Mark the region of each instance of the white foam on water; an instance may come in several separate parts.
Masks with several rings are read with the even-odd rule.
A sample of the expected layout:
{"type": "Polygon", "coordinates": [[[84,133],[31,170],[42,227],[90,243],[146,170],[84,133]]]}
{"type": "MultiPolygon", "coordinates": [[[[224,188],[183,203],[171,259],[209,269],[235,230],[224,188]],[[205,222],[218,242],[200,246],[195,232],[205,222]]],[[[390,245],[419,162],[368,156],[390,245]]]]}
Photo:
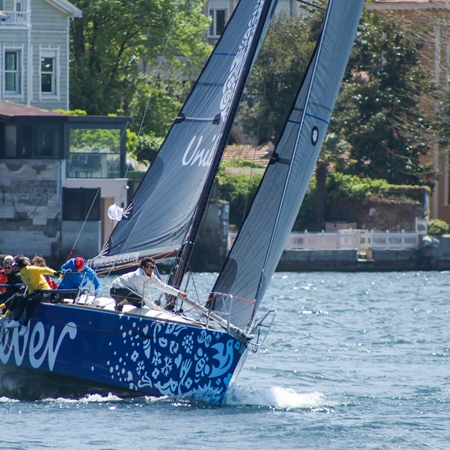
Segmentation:
{"type": "Polygon", "coordinates": [[[42,400],[42,402],[47,402],[70,403],[100,403],[122,401],[121,398],[111,393],[105,396],[100,394],[89,394],[82,398],[78,399],[67,398],[63,397],[53,398],[47,398],[42,400]]]}
{"type": "Polygon", "coordinates": [[[293,388],[275,387],[271,387],[267,389],[263,388],[250,388],[237,385],[232,385],[229,389],[226,397],[225,404],[230,405],[249,405],[268,406],[280,408],[297,408],[320,409],[331,406],[324,395],[318,392],[308,393],[297,393],[293,388]]]}
{"type": "Polygon", "coordinates": [[[8,397],[3,396],[1,397],[0,398],[0,403],[7,403],[18,402],[20,401],[16,399],[12,399],[8,397]]]}

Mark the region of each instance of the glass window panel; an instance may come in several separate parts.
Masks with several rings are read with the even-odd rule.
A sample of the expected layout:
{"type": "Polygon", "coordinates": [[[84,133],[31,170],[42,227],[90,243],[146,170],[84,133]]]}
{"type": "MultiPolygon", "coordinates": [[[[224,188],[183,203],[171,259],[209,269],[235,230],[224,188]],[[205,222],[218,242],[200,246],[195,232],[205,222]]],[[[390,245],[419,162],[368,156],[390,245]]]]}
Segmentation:
{"type": "Polygon", "coordinates": [[[41,92],[46,93],[52,93],[52,75],[44,74],[41,77],[41,92]]]}
{"type": "Polygon", "coordinates": [[[6,52],[5,57],[5,64],[6,70],[17,70],[17,52],[6,52]]]}
{"type": "Polygon", "coordinates": [[[16,126],[6,125],[5,128],[5,157],[10,158],[15,158],[16,156],[17,143],[16,134],[16,126]]]}
{"type": "Polygon", "coordinates": [[[56,94],[56,87],[55,83],[56,79],[55,72],[55,57],[41,57],[41,92],[49,94],[56,94]]]}
{"type": "Polygon", "coordinates": [[[19,51],[6,51],[5,54],[5,73],[4,71],[5,92],[9,94],[20,94],[20,84],[19,55],[19,51]]]}
{"type": "Polygon", "coordinates": [[[33,148],[33,156],[39,158],[59,158],[61,153],[61,140],[60,125],[33,125],[33,134],[35,145],[33,148]]]}
{"type": "Polygon", "coordinates": [[[5,90],[8,92],[17,92],[16,74],[7,73],[5,75],[5,90]]]}
{"type": "Polygon", "coordinates": [[[66,167],[66,174],[67,178],[116,178],[120,176],[120,130],[114,129],[71,129],[69,140],[69,158],[66,167]]]}
{"type": "Polygon", "coordinates": [[[209,37],[220,37],[224,30],[226,23],[226,17],[227,9],[210,9],[210,15],[212,22],[209,29],[209,37]]]}
{"type": "Polygon", "coordinates": [[[54,58],[48,57],[43,57],[41,60],[41,70],[44,72],[53,72],[53,70],[54,58]]]}
{"type": "Polygon", "coordinates": [[[217,36],[221,36],[225,28],[226,20],[226,11],[224,10],[216,10],[216,34],[217,36]]]}

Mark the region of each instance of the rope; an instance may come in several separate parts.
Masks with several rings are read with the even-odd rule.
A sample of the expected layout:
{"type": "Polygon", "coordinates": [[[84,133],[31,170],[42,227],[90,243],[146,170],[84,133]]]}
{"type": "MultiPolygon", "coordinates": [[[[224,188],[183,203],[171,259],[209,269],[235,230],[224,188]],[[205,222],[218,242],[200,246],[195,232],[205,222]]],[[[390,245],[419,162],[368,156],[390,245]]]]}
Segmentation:
{"type": "Polygon", "coordinates": [[[92,202],[88,212],[86,216],[82,226],[73,246],[68,256],[66,261],[67,261],[72,258],[73,252],[79,239],[84,228],[91,211],[93,207],[97,197],[101,189],[99,187],[92,202]]]}

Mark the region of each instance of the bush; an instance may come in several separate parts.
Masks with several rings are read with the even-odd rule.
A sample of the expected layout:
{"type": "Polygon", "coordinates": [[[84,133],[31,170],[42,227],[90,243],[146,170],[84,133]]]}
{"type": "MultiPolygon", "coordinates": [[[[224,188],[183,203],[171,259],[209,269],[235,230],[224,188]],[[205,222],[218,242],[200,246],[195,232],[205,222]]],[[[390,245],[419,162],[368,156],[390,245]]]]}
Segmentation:
{"type": "Polygon", "coordinates": [[[218,177],[218,190],[220,199],[230,202],[230,224],[234,224],[240,227],[247,212],[261,180],[262,175],[258,174],[253,174],[252,177],[245,175],[234,175],[226,174],[225,171],[221,170],[218,177]]]}
{"type": "Polygon", "coordinates": [[[437,219],[433,219],[428,222],[427,234],[433,236],[441,236],[449,232],[449,226],[445,221],[437,219]]]}

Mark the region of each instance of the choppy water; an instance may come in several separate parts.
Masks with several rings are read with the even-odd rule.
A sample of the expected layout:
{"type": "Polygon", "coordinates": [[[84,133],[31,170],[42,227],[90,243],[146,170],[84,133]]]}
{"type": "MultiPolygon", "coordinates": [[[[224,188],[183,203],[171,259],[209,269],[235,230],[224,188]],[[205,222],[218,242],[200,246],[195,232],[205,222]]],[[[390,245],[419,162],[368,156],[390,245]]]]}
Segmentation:
{"type": "MultiPolygon", "coordinates": [[[[450,273],[445,272],[356,274],[334,273],[276,273],[260,311],[277,308],[277,318],[263,348],[256,354],[250,354],[238,381],[230,390],[225,405],[217,406],[184,400],[144,398],[124,399],[110,395],[91,394],[72,399],[52,394],[52,386],[43,386],[37,378],[26,378],[27,387],[49,396],[40,401],[28,401],[25,394],[10,394],[24,379],[4,378],[0,389],[1,449],[182,449],[362,449],[450,449],[450,326],[450,273]]],[[[196,288],[205,294],[213,283],[214,274],[196,274],[196,288]]]]}

